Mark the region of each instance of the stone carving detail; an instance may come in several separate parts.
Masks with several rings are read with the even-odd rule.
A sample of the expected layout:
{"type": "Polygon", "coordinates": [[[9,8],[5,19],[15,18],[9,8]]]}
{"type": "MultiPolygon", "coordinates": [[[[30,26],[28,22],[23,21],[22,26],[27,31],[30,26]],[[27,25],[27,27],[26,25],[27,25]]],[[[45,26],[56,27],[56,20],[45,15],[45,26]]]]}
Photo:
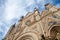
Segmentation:
{"type": "Polygon", "coordinates": [[[38,14],[34,16],[35,20],[38,21],[40,20],[40,15],[38,14]]]}
{"type": "MultiPolygon", "coordinates": [[[[59,9],[52,6],[49,4],[45,5],[45,6],[47,9],[41,12],[42,13],[38,12],[38,11],[35,7],[35,9],[33,13],[31,11],[31,14],[26,15],[28,16],[22,17],[22,18],[17,24],[13,25],[12,29],[11,27],[10,29],[7,33],[4,39],[4,40],[55,40],[56,38],[57,33],[59,33],[60,33],[60,10],[57,10],[59,9]],[[57,29],[57,32],[56,31],[57,29]],[[56,35],[55,36],[55,34],[56,34],[56,35]],[[41,35],[42,35],[42,36],[41,37],[41,35]],[[9,39],[9,38],[10,38],[11,39],[9,39]]],[[[56,39],[60,40],[59,38],[56,39]]],[[[59,34],[59,35],[60,35],[60,34],[59,34]]]]}
{"type": "Polygon", "coordinates": [[[34,33],[29,32],[29,33],[22,34],[17,40],[38,40],[38,36],[34,33]]]}
{"type": "Polygon", "coordinates": [[[31,23],[31,20],[29,20],[25,23],[28,27],[31,23]]]}

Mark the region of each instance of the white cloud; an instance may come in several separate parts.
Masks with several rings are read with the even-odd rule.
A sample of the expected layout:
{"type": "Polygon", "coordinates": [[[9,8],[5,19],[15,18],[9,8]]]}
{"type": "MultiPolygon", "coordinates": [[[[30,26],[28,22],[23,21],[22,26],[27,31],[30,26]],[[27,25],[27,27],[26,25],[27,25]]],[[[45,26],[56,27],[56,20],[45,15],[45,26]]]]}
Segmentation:
{"type": "Polygon", "coordinates": [[[7,21],[8,21],[14,18],[15,14],[15,11],[16,5],[13,0],[8,0],[8,3],[6,4],[5,13],[6,16],[5,17],[7,21]]]}
{"type": "Polygon", "coordinates": [[[29,6],[35,3],[35,1],[33,0],[26,0],[27,7],[28,6],[29,6]]]}
{"type": "Polygon", "coordinates": [[[45,3],[45,0],[37,0],[37,3],[41,3],[39,2],[45,3]]]}
{"type": "MultiPolygon", "coordinates": [[[[4,36],[5,36],[5,34],[6,34],[11,24],[13,24],[15,22],[12,20],[20,18],[20,16],[25,15],[26,14],[26,11],[25,11],[24,6],[22,6],[22,4],[20,4],[14,0],[7,0],[6,7],[5,7],[5,11],[3,15],[4,15],[3,18],[1,18],[1,21],[4,21],[1,23],[0,24],[2,24],[1,27],[2,25],[7,25],[5,26],[5,31],[4,31],[4,28],[1,29],[0,27],[0,33],[2,31],[3,33],[5,33],[4,36]],[[3,22],[5,22],[5,24],[2,24],[3,22]],[[17,5],[18,3],[19,5],[17,5]],[[2,30],[3,30],[3,31],[2,30]],[[4,31],[4,32],[3,31],[4,31]]],[[[17,21],[17,20],[16,20],[17,21]]]]}

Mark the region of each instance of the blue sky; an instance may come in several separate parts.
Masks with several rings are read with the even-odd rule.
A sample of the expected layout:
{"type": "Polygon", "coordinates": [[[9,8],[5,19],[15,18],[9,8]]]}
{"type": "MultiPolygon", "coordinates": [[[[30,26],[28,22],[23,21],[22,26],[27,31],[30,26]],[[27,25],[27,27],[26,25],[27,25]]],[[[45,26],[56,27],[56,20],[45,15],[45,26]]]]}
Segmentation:
{"type": "Polygon", "coordinates": [[[32,12],[34,9],[34,7],[37,7],[39,11],[42,11],[44,9],[44,5],[48,3],[49,3],[55,6],[60,8],[60,0],[0,0],[0,40],[2,40],[3,36],[4,37],[11,25],[17,22],[19,22],[17,21],[21,18],[20,17],[24,15],[25,16],[28,12],[32,12]]]}

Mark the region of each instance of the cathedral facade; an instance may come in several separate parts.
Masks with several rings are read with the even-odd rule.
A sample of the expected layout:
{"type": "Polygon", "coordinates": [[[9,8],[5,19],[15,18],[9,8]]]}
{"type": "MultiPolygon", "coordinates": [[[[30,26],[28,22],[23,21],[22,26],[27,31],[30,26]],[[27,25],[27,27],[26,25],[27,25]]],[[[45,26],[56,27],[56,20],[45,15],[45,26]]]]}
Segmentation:
{"type": "Polygon", "coordinates": [[[49,5],[51,4],[46,4],[45,6],[45,10],[44,10],[41,12],[39,12],[35,7],[34,12],[28,12],[26,16],[23,17],[22,15],[21,19],[18,21],[19,22],[13,25],[12,26],[7,33],[3,40],[56,40],[54,39],[60,40],[60,9],[55,7],[56,6],[49,5]]]}

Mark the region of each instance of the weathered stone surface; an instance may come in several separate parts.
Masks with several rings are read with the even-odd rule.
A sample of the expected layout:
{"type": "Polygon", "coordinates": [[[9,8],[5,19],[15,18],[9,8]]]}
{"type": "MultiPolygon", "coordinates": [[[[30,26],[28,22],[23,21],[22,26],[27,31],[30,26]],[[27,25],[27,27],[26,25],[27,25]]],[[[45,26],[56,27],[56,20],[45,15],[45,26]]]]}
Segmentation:
{"type": "Polygon", "coordinates": [[[29,12],[29,14],[28,14],[24,17],[16,24],[13,25],[9,30],[4,38],[4,40],[53,40],[57,39],[60,40],[60,35],[59,37],[60,33],[60,12],[59,8],[57,8],[49,4],[46,4],[45,6],[46,8],[47,9],[41,12],[37,12],[39,11],[35,8],[34,12],[29,12]]]}

